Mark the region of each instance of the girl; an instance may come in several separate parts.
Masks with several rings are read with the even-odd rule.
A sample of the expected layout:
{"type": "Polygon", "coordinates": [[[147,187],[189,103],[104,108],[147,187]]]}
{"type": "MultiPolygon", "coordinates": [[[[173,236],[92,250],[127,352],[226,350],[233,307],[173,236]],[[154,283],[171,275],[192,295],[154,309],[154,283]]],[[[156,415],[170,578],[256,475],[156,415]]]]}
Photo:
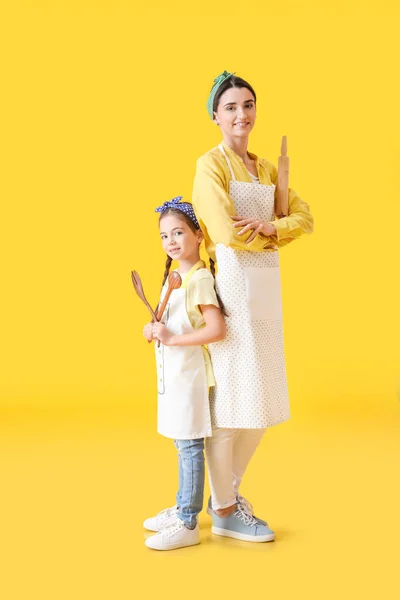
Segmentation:
{"type": "Polygon", "coordinates": [[[300,236],[313,231],[313,220],[308,206],[293,190],[289,190],[289,215],[278,220],[274,218],[274,194],[278,171],[271,163],[247,151],[248,139],[256,120],[256,94],[251,84],[225,71],[215,79],[207,104],[210,117],[221,130],[222,143],[198,159],[194,184],[193,205],[205,238],[206,248],[212,260],[218,262],[217,288],[230,316],[225,341],[210,347],[216,382],[210,397],[213,434],[205,443],[210,477],[211,496],[209,510],[213,520],[212,532],[216,534],[256,542],[274,540],[274,533],[265,522],[254,516],[251,505],[239,493],[239,486],[248,464],[267,428],[289,419],[289,409],[283,343],[279,258],[277,250],[300,236]]]}
{"type": "Polygon", "coordinates": [[[179,476],[179,488],[176,506],[165,510],[144,522],[145,528],[159,532],[145,541],[146,545],[152,549],[169,550],[200,543],[197,517],[203,506],[204,476],[204,437],[211,435],[211,423],[208,392],[209,387],[215,385],[210,358],[205,344],[222,340],[226,334],[222,308],[214,287],[214,278],[200,259],[199,249],[203,236],[191,204],[182,202],[179,196],[155,210],[161,213],[159,221],[161,239],[167,258],[160,303],[167,289],[166,283],[172,260],[178,261],[178,271],[182,278],[182,287],[173,291],[161,322],[147,324],[142,332],[148,340],[157,339],[162,343],[156,349],[158,384],[158,433],[173,439],[178,452],[179,476]]]}

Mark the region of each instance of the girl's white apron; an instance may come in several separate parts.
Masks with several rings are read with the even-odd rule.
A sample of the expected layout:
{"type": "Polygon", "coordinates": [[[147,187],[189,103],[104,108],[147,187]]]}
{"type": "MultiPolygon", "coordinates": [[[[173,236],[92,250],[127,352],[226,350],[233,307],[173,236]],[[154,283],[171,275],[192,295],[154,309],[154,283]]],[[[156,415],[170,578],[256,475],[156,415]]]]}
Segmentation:
{"type": "MultiPolygon", "coordinates": [[[[195,439],[212,436],[207,377],[203,351],[201,346],[158,346],[155,342],[158,383],[158,432],[166,437],[176,439],[195,439]]],[[[171,295],[162,320],[169,330],[176,335],[189,333],[194,331],[186,311],[186,288],[193,274],[203,262],[194,266],[184,279],[181,288],[174,290],[171,295]]],[[[161,302],[168,288],[167,281],[161,293],[161,302]]]]}
{"type": "MultiPolygon", "coordinates": [[[[211,390],[210,397],[212,424],[214,428],[263,428],[283,422],[290,417],[284,354],[279,256],[277,251],[260,252],[238,251],[217,243],[216,254],[218,269],[216,286],[229,315],[226,319],[227,333],[225,340],[209,346],[217,386],[211,390]]],[[[271,222],[274,217],[274,185],[236,181],[232,167],[222,145],[220,149],[225,156],[232,176],[229,192],[233,200],[237,214],[244,217],[252,217],[271,222]]]]}

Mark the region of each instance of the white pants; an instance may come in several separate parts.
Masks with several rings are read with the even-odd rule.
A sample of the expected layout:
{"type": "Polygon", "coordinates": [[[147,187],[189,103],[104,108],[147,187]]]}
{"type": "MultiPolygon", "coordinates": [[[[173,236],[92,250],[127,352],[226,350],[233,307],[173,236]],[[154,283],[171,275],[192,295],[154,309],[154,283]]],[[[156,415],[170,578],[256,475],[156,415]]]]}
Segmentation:
{"type": "Polygon", "coordinates": [[[235,504],[241,480],[250,461],[266,430],[265,428],[251,429],[240,429],[218,428],[213,430],[212,437],[206,438],[206,451],[213,510],[226,508],[235,504]]]}

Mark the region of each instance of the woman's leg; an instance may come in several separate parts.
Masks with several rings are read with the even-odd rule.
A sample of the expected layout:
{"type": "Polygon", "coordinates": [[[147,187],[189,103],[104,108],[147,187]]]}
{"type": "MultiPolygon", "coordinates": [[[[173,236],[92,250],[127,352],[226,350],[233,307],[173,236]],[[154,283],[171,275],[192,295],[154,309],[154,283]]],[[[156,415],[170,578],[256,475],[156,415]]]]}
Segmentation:
{"type": "Polygon", "coordinates": [[[175,440],[175,445],[178,450],[180,457],[181,474],[180,479],[180,489],[177,496],[179,503],[177,515],[185,524],[190,529],[195,529],[197,522],[197,516],[202,509],[203,504],[204,486],[204,474],[205,470],[204,463],[204,439],[183,440],[175,440]]]}
{"type": "Polygon", "coordinates": [[[235,439],[233,450],[232,474],[233,480],[233,489],[236,497],[238,494],[241,481],[249,463],[266,431],[266,428],[258,428],[256,429],[243,429],[237,430],[237,435],[235,439]]]}
{"type": "Polygon", "coordinates": [[[268,542],[274,539],[275,535],[266,522],[254,517],[249,504],[242,499],[237,497],[238,486],[247,466],[265,431],[261,430],[215,429],[212,437],[206,439],[206,449],[209,472],[213,511],[212,516],[212,533],[218,535],[250,542],[268,542]]]}
{"type": "Polygon", "coordinates": [[[215,428],[212,433],[212,437],[206,438],[206,451],[213,510],[221,510],[236,505],[236,494],[233,487],[233,452],[235,440],[239,430],[224,428],[215,428]]]}

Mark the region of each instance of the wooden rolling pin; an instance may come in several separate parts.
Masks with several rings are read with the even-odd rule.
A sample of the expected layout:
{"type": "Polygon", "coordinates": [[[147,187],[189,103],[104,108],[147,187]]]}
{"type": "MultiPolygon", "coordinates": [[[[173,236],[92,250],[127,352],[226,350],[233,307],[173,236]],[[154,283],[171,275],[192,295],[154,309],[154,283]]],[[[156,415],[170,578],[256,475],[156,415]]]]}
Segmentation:
{"type": "Polygon", "coordinates": [[[275,214],[279,219],[288,215],[288,200],[289,178],[289,158],[287,155],[287,136],[282,136],[281,155],[278,159],[278,174],[277,185],[275,193],[275,214]]]}

